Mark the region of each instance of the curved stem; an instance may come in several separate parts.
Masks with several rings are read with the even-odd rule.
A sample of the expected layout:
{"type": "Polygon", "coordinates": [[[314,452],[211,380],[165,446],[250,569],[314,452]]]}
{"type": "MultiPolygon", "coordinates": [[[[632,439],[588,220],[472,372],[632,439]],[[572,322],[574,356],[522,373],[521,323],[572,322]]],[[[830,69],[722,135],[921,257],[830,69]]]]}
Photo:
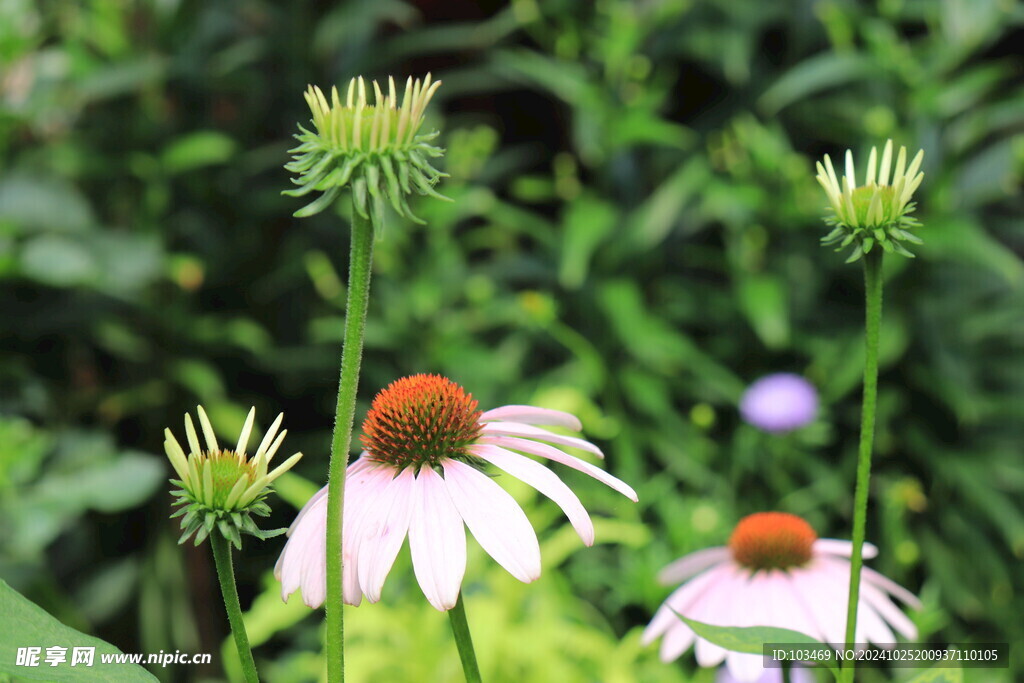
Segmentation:
{"type": "Polygon", "coordinates": [[[244,676],[247,683],[259,683],[256,668],[244,624],[234,577],[230,543],[216,530],[209,536],[214,557],[215,564],[231,630],[234,638],[244,676]]]}
{"type": "Polygon", "coordinates": [[[361,217],[353,205],[349,272],[344,337],[336,413],[329,469],[326,553],[327,566],[326,633],[326,648],[329,683],[344,682],[344,650],[342,538],[342,519],[345,477],[349,453],[363,346],[363,339],[369,298],[374,230],[371,219],[361,217]]]}
{"type": "Polygon", "coordinates": [[[452,630],[458,649],[464,673],[467,683],[481,683],[482,679],[477,662],[463,603],[462,596],[460,592],[456,604],[448,613],[452,630]]]}
{"type": "MultiPolygon", "coordinates": [[[[865,540],[873,439],[874,435],[877,392],[879,334],[882,306],[882,279],[881,274],[882,250],[876,249],[863,257],[864,267],[866,303],[865,330],[865,360],[863,384],[862,415],[854,506],[854,522],[852,540],[851,569],[845,638],[846,646],[851,647],[855,640],[861,575],[863,563],[863,547],[865,540]]],[[[845,680],[853,681],[855,662],[851,658],[844,666],[845,680]]]]}

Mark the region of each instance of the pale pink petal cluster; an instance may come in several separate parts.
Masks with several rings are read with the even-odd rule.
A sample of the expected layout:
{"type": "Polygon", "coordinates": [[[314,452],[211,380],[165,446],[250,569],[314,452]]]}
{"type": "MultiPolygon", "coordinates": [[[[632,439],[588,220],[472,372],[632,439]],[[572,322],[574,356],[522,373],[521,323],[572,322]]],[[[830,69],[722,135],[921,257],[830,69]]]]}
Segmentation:
{"type": "MultiPolygon", "coordinates": [[[[401,468],[373,459],[365,452],[347,468],[343,518],[344,600],[357,606],[364,596],[372,603],[380,600],[382,587],[404,541],[408,537],[415,576],[428,601],[440,611],[453,608],[458,597],[466,567],[466,525],[483,549],[514,577],[526,583],[536,580],[542,571],[537,536],[520,506],[494,479],[466,461],[450,458],[440,461],[440,473],[430,466],[401,468]]],[[[588,546],[594,543],[594,528],[589,515],[574,492],[553,471],[523,453],[554,461],[588,474],[636,502],[637,495],[629,485],[587,462],[564,451],[560,447],[578,448],[603,458],[598,447],[580,438],[557,434],[536,425],[581,429],[579,421],[569,413],[512,404],[479,414],[480,435],[467,450],[471,455],[528,484],[558,504],[582,540],[588,546]]],[[[313,608],[323,603],[326,593],[326,531],[327,487],[313,496],[299,514],[288,533],[290,537],[275,567],[275,576],[281,581],[283,599],[301,588],[303,602],[313,608]]]]}
{"type": "MultiPolygon", "coordinates": [[[[675,660],[693,645],[698,665],[712,667],[725,662],[732,677],[744,683],[756,681],[765,673],[762,656],[728,651],[696,635],[675,613],[701,622],[723,626],[769,626],[794,630],[828,643],[842,643],[845,636],[847,594],[851,568],[849,559],[852,546],[851,542],[831,539],[819,539],[813,542],[811,559],[805,566],[755,571],[736,562],[729,547],[715,547],[689,554],[667,566],[658,576],[663,584],[684,583],[668,597],[644,632],[642,641],[648,645],[661,636],[660,657],[665,662],[675,660]]],[[[892,596],[917,609],[921,603],[912,593],[874,570],[863,568],[855,641],[859,643],[892,644],[896,639],[895,632],[910,640],[918,636],[914,623],[891,601],[892,596]]],[[[878,552],[874,546],[866,543],[863,556],[870,558],[878,552]]]]}

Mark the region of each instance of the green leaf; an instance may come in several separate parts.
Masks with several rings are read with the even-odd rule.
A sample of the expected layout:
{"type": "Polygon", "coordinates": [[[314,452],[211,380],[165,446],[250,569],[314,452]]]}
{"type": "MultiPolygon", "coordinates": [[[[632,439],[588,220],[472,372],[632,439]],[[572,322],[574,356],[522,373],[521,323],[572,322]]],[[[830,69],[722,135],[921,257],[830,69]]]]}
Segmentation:
{"type": "Polygon", "coordinates": [[[737,288],[737,295],[740,307],[745,316],[762,342],[770,349],[784,348],[789,341],[790,331],[788,311],[787,290],[780,278],[771,274],[741,275],[737,288]]]}
{"type": "Polygon", "coordinates": [[[171,174],[177,174],[208,166],[226,163],[234,154],[238,146],[233,139],[217,130],[198,131],[177,139],[165,148],[161,156],[164,169],[171,174]]]}
{"type": "MultiPolygon", "coordinates": [[[[811,636],[792,630],[766,626],[744,627],[728,627],[712,625],[689,619],[677,613],[675,614],[700,637],[728,650],[762,656],[765,643],[775,643],[798,644],[812,646],[827,646],[811,636]]],[[[838,673],[837,663],[831,659],[819,661],[834,674],[838,673]]]]}
{"type": "Polygon", "coordinates": [[[586,280],[593,254],[597,249],[614,230],[618,217],[618,213],[613,205],[594,196],[585,195],[569,205],[562,222],[564,226],[562,255],[559,267],[559,280],[567,289],[578,289],[586,280]]]}
{"type": "Polygon", "coordinates": [[[22,678],[51,681],[74,681],[106,683],[157,681],[155,677],[137,664],[117,663],[103,664],[101,658],[105,654],[122,655],[121,650],[106,642],[66,626],[13,589],[0,578],[0,672],[22,678]],[[17,666],[18,648],[41,647],[38,666],[17,666]],[[93,667],[87,667],[81,664],[71,667],[72,654],[75,647],[95,648],[93,667]],[[45,662],[47,647],[67,648],[65,662],[52,666],[45,662]]]}
{"type": "Polygon", "coordinates": [[[11,221],[22,232],[40,231],[70,233],[83,232],[95,225],[96,220],[88,200],[75,186],[62,179],[48,176],[12,175],[0,178],[0,222],[11,221]]]}
{"type": "Polygon", "coordinates": [[[21,253],[21,269],[25,276],[43,284],[59,287],[79,285],[91,282],[100,274],[99,265],[86,246],[77,241],[61,236],[47,234],[33,238],[26,243],[21,253]]]}

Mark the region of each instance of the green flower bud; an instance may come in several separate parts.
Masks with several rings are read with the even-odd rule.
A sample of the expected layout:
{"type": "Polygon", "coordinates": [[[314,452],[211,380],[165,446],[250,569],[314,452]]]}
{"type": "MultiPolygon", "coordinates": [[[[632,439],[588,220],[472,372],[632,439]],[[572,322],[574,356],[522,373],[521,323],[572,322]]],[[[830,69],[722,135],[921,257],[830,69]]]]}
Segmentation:
{"type": "Polygon", "coordinates": [[[372,218],[376,227],[382,227],[385,201],[389,202],[398,214],[423,224],[410,210],[406,197],[414,193],[449,200],[434,190],[436,183],[446,175],[432,166],[430,159],[442,156],[445,150],[428,143],[440,133],[419,134],[425,109],[441,82],[432,82],[429,73],[423,81],[408,78],[400,107],[393,78],[388,78],[388,94],[384,95],[376,80],[372,83],[373,103],[368,103],[366,83],[362,77],[351,79],[344,103],[336,86],[331,89],[330,101],[318,86],[309,86],[304,96],[311,109],[314,133],[299,125],[301,133],[295,136],[301,144],[291,151],[294,160],[284,167],[298,176],[291,181],[300,187],[283,193],[300,198],[318,190],[323,194],[293,214],[298,218],[313,215],[328,207],[346,186],[351,187],[355,209],[364,218],[372,218]]]}
{"type": "Polygon", "coordinates": [[[250,409],[235,450],[220,449],[209,420],[202,405],[197,410],[207,448],[203,450],[190,415],[185,414],[185,427],[189,451],[187,456],[169,429],[165,429],[165,451],[178,477],[170,482],[180,488],[171,492],[177,499],[172,505],[181,507],[171,518],[182,516],[180,544],[193,535],[197,546],[211,533],[218,532],[237,547],[241,548],[241,534],[246,533],[262,539],[278,535],[286,530],[263,531],[257,527],[251,515],[267,517],[271,510],[264,500],[270,492],[269,486],[274,480],[287,471],[303,456],[297,452],[273,470],[268,472],[269,463],[279,448],[287,432],[277,433],[283,418],[281,413],[271,426],[252,459],[245,452],[254,422],[255,408],[250,409]]]}
{"type": "Polygon", "coordinates": [[[856,261],[877,245],[887,252],[910,257],[915,256],[906,248],[905,243],[921,244],[922,240],[913,233],[921,224],[910,215],[917,206],[910,200],[923,179],[924,173],[919,171],[924,153],[920,150],[908,167],[906,163],[907,153],[905,146],[900,148],[891,181],[889,177],[893,146],[892,140],[888,140],[882,154],[881,163],[877,164],[877,148],[871,149],[864,185],[856,186],[853,156],[849,149],[846,153],[846,172],[840,184],[829,156],[825,155],[824,164],[817,162],[817,179],[827,194],[832,215],[824,220],[833,230],[821,240],[824,245],[838,244],[837,251],[852,245],[853,251],[847,262],[856,261]]]}

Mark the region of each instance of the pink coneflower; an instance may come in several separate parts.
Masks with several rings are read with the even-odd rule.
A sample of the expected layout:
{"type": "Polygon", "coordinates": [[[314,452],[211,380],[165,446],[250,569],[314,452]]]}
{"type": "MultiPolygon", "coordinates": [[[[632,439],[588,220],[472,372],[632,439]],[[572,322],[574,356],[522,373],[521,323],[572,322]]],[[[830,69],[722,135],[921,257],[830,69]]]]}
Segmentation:
{"type": "MultiPolygon", "coordinates": [[[[756,681],[764,672],[762,656],[727,651],[696,635],[675,613],[697,621],[722,626],[770,626],[798,631],[830,644],[844,641],[850,565],[851,542],[818,538],[808,523],[795,515],[778,512],[764,512],[747,516],[737,525],[726,547],[715,547],[688,554],[664,568],[658,578],[663,584],[686,582],[667,598],[643,634],[645,645],[664,635],[659,653],[663,661],[674,661],[694,643],[697,663],[708,668],[725,661],[731,674],[739,681],[756,681]]],[[[890,599],[891,595],[918,609],[921,605],[913,594],[877,572],[863,568],[855,642],[883,644],[895,642],[894,630],[910,640],[916,639],[917,629],[890,599]]],[[[873,557],[878,550],[865,543],[865,557],[873,557]]]]}
{"type": "MultiPolygon", "coordinates": [[[[539,544],[534,531],[520,506],[484,470],[488,463],[536,488],[560,506],[586,546],[594,543],[594,530],[590,517],[572,490],[552,471],[521,453],[552,460],[588,474],[636,502],[637,496],[630,486],[600,469],[554,446],[572,447],[603,457],[600,449],[583,439],[557,434],[535,425],[558,426],[580,431],[581,425],[575,417],[564,412],[514,404],[481,412],[475,400],[454,382],[440,376],[419,374],[397,380],[377,395],[363,425],[363,455],[349,465],[345,486],[343,544],[344,574],[344,600],[357,606],[364,595],[371,602],[379,601],[383,585],[407,534],[416,578],[429,602],[441,611],[453,608],[459,595],[466,564],[465,524],[483,548],[505,569],[522,582],[536,581],[541,571],[539,544]]],[[[325,563],[326,486],[308,501],[290,528],[288,541],[275,568],[284,599],[301,587],[303,602],[313,608],[323,603],[326,592],[325,563]]]]}

